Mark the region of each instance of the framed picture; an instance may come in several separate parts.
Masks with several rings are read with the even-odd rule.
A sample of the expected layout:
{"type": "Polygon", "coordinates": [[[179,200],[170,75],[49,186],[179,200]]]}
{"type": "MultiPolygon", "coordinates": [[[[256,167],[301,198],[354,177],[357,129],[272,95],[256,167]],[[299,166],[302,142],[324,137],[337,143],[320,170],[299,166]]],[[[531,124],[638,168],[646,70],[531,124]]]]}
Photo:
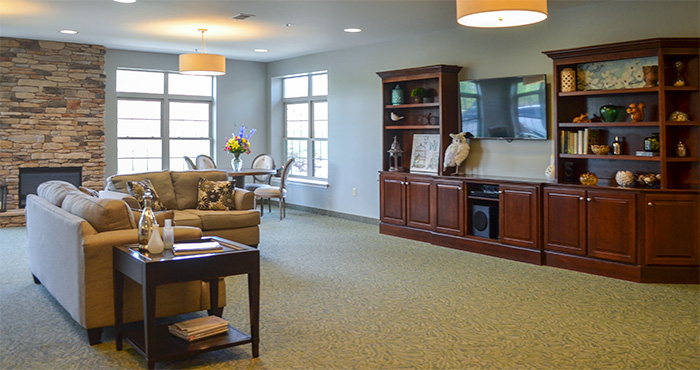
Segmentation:
{"type": "Polygon", "coordinates": [[[413,138],[411,159],[410,168],[411,173],[437,174],[439,166],[440,136],[439,134],[414,134],[413,138]]]}

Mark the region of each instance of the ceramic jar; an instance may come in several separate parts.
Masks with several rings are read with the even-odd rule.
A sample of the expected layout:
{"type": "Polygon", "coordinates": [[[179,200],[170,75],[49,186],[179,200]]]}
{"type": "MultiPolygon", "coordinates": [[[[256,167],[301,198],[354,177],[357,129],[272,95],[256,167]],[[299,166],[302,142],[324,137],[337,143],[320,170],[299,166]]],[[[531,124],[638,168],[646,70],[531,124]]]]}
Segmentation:
{"type": "Polygon", "coordinates": [[[660,144],[659,133],[653,133],[651,137],[646,137],[644,140],[644,150],[648,152],[659,152],[660,148],[660,144]]]}
{"type": "Polygon", "coordinates": [[[570,68],[564,68],[560,74],[561,92],[571,92],[576,91],[576,73],[574,69],[570,68]]]}

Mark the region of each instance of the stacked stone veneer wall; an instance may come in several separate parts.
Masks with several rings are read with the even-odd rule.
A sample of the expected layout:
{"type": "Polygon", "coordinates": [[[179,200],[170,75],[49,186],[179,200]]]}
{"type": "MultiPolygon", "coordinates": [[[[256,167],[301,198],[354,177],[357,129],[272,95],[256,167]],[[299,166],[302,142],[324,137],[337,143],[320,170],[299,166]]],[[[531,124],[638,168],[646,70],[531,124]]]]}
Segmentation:
{"type": "Polygon", "coordinates": [[[103,183],[105,162],[104,155],[105,50],[103,46],[2,37],[0,41],[0,176],[8,183],[8,209],[17,209],[19,204],[18,185],[19,169],[27,167],[82,167],[83,186],[100,189],[103,183]]]}

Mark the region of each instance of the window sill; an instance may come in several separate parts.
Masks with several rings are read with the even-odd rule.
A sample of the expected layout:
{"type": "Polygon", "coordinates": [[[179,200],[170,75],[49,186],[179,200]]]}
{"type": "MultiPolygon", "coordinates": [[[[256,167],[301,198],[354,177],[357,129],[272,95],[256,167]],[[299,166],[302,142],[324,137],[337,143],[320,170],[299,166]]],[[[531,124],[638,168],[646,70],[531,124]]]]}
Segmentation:
{"type": "MultiPolygon", "coordinates": [[[[305,186],[319,188],[328,188],[330,184],[326,181],[295,178],[288,178],[287,181],[288,183],[301,186],[305,186]]],[[[279,179],[273,179],[273,182],[279,183],[279,179]]]]}

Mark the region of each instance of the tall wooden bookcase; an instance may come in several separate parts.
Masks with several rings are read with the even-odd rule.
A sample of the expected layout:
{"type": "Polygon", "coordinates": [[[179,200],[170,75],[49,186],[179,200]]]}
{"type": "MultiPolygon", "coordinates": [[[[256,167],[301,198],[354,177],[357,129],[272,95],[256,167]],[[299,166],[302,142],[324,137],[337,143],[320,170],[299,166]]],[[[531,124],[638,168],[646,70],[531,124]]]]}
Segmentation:
{"type": "MultiPolygon", "coordinates": [[[[403,151],[403,162],[399,172],[409,172],[413,138],[414,134],[440,134],[440,159],[438,163],[442,164],[445,149],[451,142],[450,133],[457,133],[461,131],[459,116],[458,84],[458,73],[462,67],[451,65],[434,65],[423,67],[377,72],[382,79],[383,165],[382,171],[387,171],[390,165],[388,152],[395,136],[403,151]],[[430,94],[428,101],[421,103],[412,103],[410,94],[413,89],[418,87],[424,87],[430,94]],[[398,84],[403,91],[404,104],[392,105],[392,91],[398,84]],[[390,118],[392,113],[405,118],[395,122],[390,118]]],[[[443,174],[440,164],[439,174],[443,174]]]]}

